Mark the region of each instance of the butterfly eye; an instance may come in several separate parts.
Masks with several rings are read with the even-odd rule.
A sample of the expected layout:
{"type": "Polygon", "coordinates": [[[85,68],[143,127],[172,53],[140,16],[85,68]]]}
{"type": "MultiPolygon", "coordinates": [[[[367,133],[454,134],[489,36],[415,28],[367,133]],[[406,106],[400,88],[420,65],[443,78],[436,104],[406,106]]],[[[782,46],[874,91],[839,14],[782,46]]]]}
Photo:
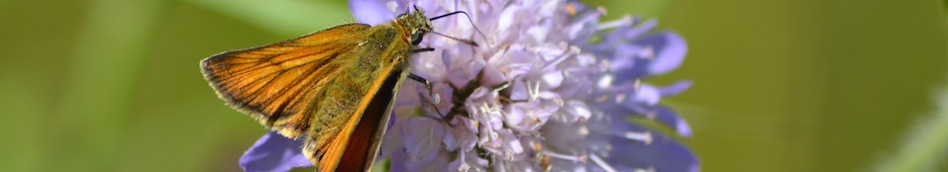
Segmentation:
{"type": "Polygon", "coordinates": [[[423,33],[419,32],[415,33],[414,32],[411,36],[411,41],[412,45],[416,45],[420,44],[423,38],[423,33]]]}

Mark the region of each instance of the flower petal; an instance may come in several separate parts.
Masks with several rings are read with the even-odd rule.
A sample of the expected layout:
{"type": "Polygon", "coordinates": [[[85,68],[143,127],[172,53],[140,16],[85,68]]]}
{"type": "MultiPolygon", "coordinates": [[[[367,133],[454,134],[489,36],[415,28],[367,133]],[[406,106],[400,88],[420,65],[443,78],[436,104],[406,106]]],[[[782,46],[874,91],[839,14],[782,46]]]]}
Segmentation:
{"type": "Polygon", "coordinates": [[[659,75],[670,71],[680,66],[687,52],[687,46],[682,38],[676,33],[667,31],[654,34],[635,42],[639,44],[651,45],[654,51],[655,58],[648,67],[648,74],[653,75],[659,75]]]}
{"type": "Polygon", "coordinates": [[[246,151],[239,161],[240,166],[242,167],[244,171],[288,171],[293,168],[298,167],[308,167],[313,165],[310,162],[302,153],[300,149],[303,141],[290,139],[272,131],[259,139],[251,148],[246,151]]]}
{"type": "Polygon", "coordinates": [[[656,114],[657,121],[672,128],[680,135],[686,137],[691,137],[692,133],[690,126],[688,125],[686,121],[669,108],[664,106],[655,106],[654,110],[656,114]]]}
{"type": "Polygon", "coordinates": [[[419,117],[413,117],[406,120],[407,127],[403,127],[401,133],[403,137],[403,144],[405,147],[409,161],[419,162],[423,163],[432,162],[436,155],[442,147],[442,139],[444,138],[445,126],[437,121],[432,120],[434,119],[419,117]]]}
{"type": "Polygon", "coordinates": [[[390,165],[388,171],[391,172],[399,172],[408,171],[406,166],[408,159],[408,157],[405,151],[398,150],[400,151],[395,151],[390,155],[388,157],[390,161],[390,165]]]}
{"type": "Polygon", "coordinates": [[[634,168],[645,169],[652,168],[656,171],[687,171],[689,172],[698,170],[699,164],[697,157],[691,151],[675,140],[655,131],[650,130],[632,123],[620,122],[615,122],[615,129],[627,131],[635,131],[639,132],[643,131],[651,133],[651,142],[648,143],[636,140],[632,140],[617,136],[610,137],[609,142],[615,149],[604,159],[612,165],[626,168],[634,168]]]}
{"type": "Polygon", "coordinates": [[[669,86],[659,88],[659,92],[662,97],[674,96],[686,90],[692,85],[692,81],[688,80],[684,80],[686,81],[679,81],[669,86]]]}
{"type": "Polygon", "coordinates": [[[385,23],[394,20],[396,13],[391,10],[387,7],[388,3],[397,3],[397,1],[383,0],[348,0],[349,4],[350,10],[353,16],[358,22],[367,24],[371,25],[375,25],[385,23]]]}
{"type": "Polygon", "coordinates": [[[659,101],[661,96],[659,90],[656,88],[650,85],[644,84],[642,84],[640,89],[636,92],[634,94],[634,101],[627,101],[626,105],[627,103],[629,106],[633,106],[629,103],[635,104],[639,104],[644,103],[649,106],[657,104],[659,101]]]}

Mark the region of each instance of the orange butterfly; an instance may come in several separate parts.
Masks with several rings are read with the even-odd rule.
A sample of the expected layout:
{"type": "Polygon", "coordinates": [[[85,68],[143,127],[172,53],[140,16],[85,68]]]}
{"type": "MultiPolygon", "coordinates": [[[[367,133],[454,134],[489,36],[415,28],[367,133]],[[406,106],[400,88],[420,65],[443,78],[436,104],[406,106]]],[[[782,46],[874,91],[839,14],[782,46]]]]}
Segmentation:
{"type": "MultiPolygon", "coordinates": [[[[432,31],[431,20],[463,12],[459,11],[428,19],[420,8],[415,7],[413,11],[400,15],[392,22],[374,26],[356,23],[337,26],[297,38],[259,47],[225,52],[204,59],[201,63],[202,74],[221,99],[234,108],[251,116],[269,129],[289,138],[298,139],[305,135],[302,153],[321,171],[354,171],[364,171],[369,169],[378,153],[379,143],[386,130],[397,89],[405,76],[423,83],[430,89],[430,85],[424,78],[408,73],[407,60],[412,53],[435,50],[431,48],[417,48],[424,35],[432,31]]],[[[473,41],[448,37],[475,46],[473,41]]]]}

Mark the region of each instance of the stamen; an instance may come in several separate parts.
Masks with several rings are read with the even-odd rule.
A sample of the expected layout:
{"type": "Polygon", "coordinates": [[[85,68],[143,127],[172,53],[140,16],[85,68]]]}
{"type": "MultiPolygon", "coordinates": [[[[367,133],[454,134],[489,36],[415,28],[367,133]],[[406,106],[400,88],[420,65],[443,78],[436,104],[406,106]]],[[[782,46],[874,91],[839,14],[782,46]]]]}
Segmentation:
{"type": "Polygon", "coordinates": [[[534,84],[532,87],[529,83],[529,81],[525,81],[527,86],[528,96],[529,96],[528,101],[533,101],[538,99],[540,95],[540,83],[539,81],[534,84]]]}
{"type": "Polygon", "coordinates": [[[600,24],[596,26],[596,30],[602,30],[614,28],[616,27],[629,25],[633,24],[633,20],[634,21],[632,17],[628,15],[626,15],[621,18],[616,20],[603,23],[600,24]]]}
{"type": "Polygon", "coordinates": [[[531,141],[531,145],[532,145],[534,150],[540,151],[544,150],[544,146],[534,141],[531,141]]]}
{"type": "Polygon", "coordinates": [[[486,114],[490,112],[489,104],[488,106],[487,103],[483,103],[482,102],[481,107],[477,108],[480,110],[482,114],[486,114]]]}
{"type": "Polygon", "coordinates": [[[570,27],[573,27],[583,25],[587,23],[588,22],[592,22],[598,19],[602,16],[606,16],[606,9],[602,7],[598,7],[594,13],[584,13],[587,14],[580,17],[579,17],[575,20],[574,21],[576,22],[572,22],[570,27]]]}
{"type": "Polygon", "coordinates": [[[468,170],[472,167],[466,162],[466,158],[465,151],[458,151],[460,152],[459,155],[460,155],[458,158],[461,163],[458,168],[458,170],[459,172],[463,172],[470,171],[468,170]]]}
{"type": "Polygon", "coordinates": [[[600,69],[604,71],[609,71],[610,69],[611,63],[612,62],[607,59],[603,59],[600,64],[600,69]]]}
{"type": "Polygon", "coordinates": [[[462,161],[458,168],[458,171],[461,172],[465,172],[469,171],[471,167],[470,166],[468,163],[462,161]]]}
{"type": "Polygon", "coordinates": [[[616,103],[620,103],[625,102],[623,101],[627,98],[627,94],[623,93],[619,94],[617,94],[615,99],[616,103]]]}
{"type": "Polygon", "coordinates": [[[589,149],[591,153],[592,152],[597,152],[596,155],[598,155],[604,158],[608,158],[610,155],[611,148],[611,144],[607,143],[602,143],[604,144],[598,144],[590,145],[589,149]]]}
{"type": "Polygon", "coordinates": [[[609,74],[606,74],[600,78],[598,84],[597,82],[597,87],[599,87],[601,89],[605,89],[609,88],[614,80],[615,79],[613,75],[609,74]]]}
{"type": "Polygon", "coordinates": [[[641,141],[645,143],[646,145],[650,145],[652,141],[652,135],[650,131],[640,132],[627,131],[621,136],[627,139],[641,141]]]}
{"type": "Polygon", "coordinates": [[[649,111],[644,114],[645,115],[647,119],[652,120],[654,121],[657,116],[657,112],[655,111],[649,111]]]}
{"type": "Polygon", "coordinates": [[[654,54],[654,49],[652,46],[648,46],[641,50],[640,49],[639,55],[640,57],[645,59],[648,60],[653,60],[655,59],[654,54]]]}
{"type": "Polygon", "coordinates": [[[606,11],[604,8],[600,7],[595,12],[585,13],[581,16],[573,17],[576,19],[572,21],[574,22],[570,22],[568,26],[563,29],[566,30],[568,36],[571,38],[578,36],[581,33],[586,32],[587,25],[593,25],[597,23],[600,17],[605,15],[606,11]]]}
{"type": "Polygon", "coordinates": [[[550,157],[559,159],[573,161],[580,162],[584,164],[587,163],[588,159],[589,158],[585,155],[580,156],[576,156],[561,154],[555,153],[551,151],[543,150],[545,151],[541,151],[541,153],[550,157]]]}
{"type": "Polygon", "coordinates": [[[554,97],[556,98],[553,98],[554,104],[555,104],[557,108],[561,108],[565,106],[565,101],[562,99],[558,97],[554,97]]]}
{"type": "Polygon", "coordinates": [[[575,16],[577,12],[577,10],[574,4],[567,4],[565,7],[565,9],[570,16],[575,16]]]}
{"type": "Polygon", "coordinates": [[[634,169],[634,172],[655,172],[655,171],[654,167],[650,167],[652,166],[649,167],[645,169],[638,168],[634,169]]]}
{"type": "Polygon", "coordinates": [[[585,137],[588,135],[589,135],[590,131],[589,131],[588,127],[584,126],[580,126],[582,127],[579,127],[578,132],[579,135],[585,137]]]}
{"type": "Polygon", "coordinates": [[[642,83],[641,85],[641,80],[637,79],[633,81],[633,86],[634,90],[638,92],[639,90],[640,92],[641,87],[642,83]]]}
{"type": "Polygon", "coordinates": [[[606,162],[600,158],[596,155],[591,155],[590,158],[593,162],[605,171],[608,172],[616,172],[617,170],[612,167],[606,162]]]}
{"type": "Polygon", "coordinates": [[[491,140],[489,146],[492,148],[500,148],[502,145],[501,141],[498,138],[500,137],[498,133],[491,130],[489,134],[489,139],[491,140]]]}
{"type": "Polygon", "coordinates": [[[430,94],[430,95],[432,99],[432,103],[435,104],[439,104],[440,102],[440,94],[438,93],[433,92],[433,93],[430,94]]]}
{"type": "Polygon", "coordinates": [[[597,103],[601,103],[607,101],[609,97],[608,95],[604,95],[597,97],[594,101],[597,103]]]}
{"type": "Polygon", "coordinates": [[[511,85],[510,82],[506,82],[498,86],[493,88],[492,91],[495,95],[496,94],[501,91],[507,88],[511,85]]]}
{"type": "MultiPolygon", "coordinates": [[[[540,118],[534,117],[533,120],[534,118],[532,125],[534,126],[530,127],[533,130],[537,130],[541,127],[543,126],[542,123],[543,122],[540,118]]],[[[543,136],[539,136],[537,137],[541,137],[543,136]]]]}
{"type": "MultiPolygon", "coordinates": [[[[564,53],[557,59],[547,64],[546,65],[543,69],[543,71],[549,71],[556,67],[555,66],[564,61],[575,55],[580,53],[580,48],[575,46],[568,46],[568,51],[564,53]]],[[[561,46],[566,46],[567,43],[563,42],[561,42],[561,46]]]]}
{"type": "Polygon", "coordinates": [[[548,156],[542,156],[540,159],[539,166],[541,167],[542,171],[550,171],[550,170],[552,167],[552,165],[550,161],[550,157],[548,156]]]}

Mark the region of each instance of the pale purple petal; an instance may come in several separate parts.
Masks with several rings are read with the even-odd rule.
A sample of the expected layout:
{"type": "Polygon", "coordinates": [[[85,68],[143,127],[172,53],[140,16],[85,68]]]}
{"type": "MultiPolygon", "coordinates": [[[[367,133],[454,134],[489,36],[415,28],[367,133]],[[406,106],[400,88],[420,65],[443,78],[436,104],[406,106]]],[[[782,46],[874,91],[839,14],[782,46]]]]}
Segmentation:
{"type": "Polygon", "coordinates": [[[395,19],[396,14],[387,7],[387,2],[392,2],[388,0],[349,0],[349,7],[351,12],[353,16],[359,23],[363,23],[371,25],[375,25],[384,23],[389,22],[395,19]]]}
{"type": "Polygon", "coordinates": [[[629,103],[634,103],[638,104],[640,103],[644,103],[647,105],[656,105],[661,97],[660,93],[658,89],[650,85],[645,85],[643,84],[639,90],[634,95],[634,99],[635,101],[629,103]]]}
{"type": "Polygon", "coordinates": [[[654,120],[663,125],[670,127],[680,135],[687,137],[691,137],[692,133],[690,126],[683,119],[670,109],[662,105],[650,106],[644,104],[627,102],[623,104],[610,103],[614,100],[609,100],[609,103],[605,103],[597,104],[596,107],[609,115],[642,117],[648,119],[654,120]]]}
{"type": "Polygon", "coordinates": [[[442,140],[444,133],[444,124],[429,118],[409,118],[406,122],[407,126],[403,127],[401,132],[403,136],[403,140],[406,151],[409,152],[408,156],[410,160],[421,162],[431,162],[442,147],[442,140]]]}
{"type": "Polygon", "coordinates": [[[407,169],[406,165],[408,160],[408,157],[405,151],[404,151],[398,150],[400,151],[393,151],[393,153],[387,157],[390,161],[390,165],[389,172],[395,172],[412,171],[407,169]]]}
{"type": "MultiPolygon", "coordinates": [[[[637,45],[629,44],[616,45],[617,46],[613,53],[614,58],[611,64],[610,69],[618,71],[628,71],[633,69],[637,69],[635,65],[637,64],[637,60],[635,54],[641,51],[641,47],[637,45]]],[[[624,73],[620,72],[620,74],[625,75],[638,75],[638,73],[624,73]]]]}
{"type": "Polygon", "coordinates": [[[616,122],[614,129],[621,131],[651,132],[651,142],[644,142],[637,140],[632,140],[617,136],[614,136],[609,139],[609,143],[613,145],[614,149],[605,160],[616,166],[625,166],[631,168],[638,168],[645,169],[651,167],[658,171],[697,171],[699,166],[698,158],[691,151],[675,140],[655,131],[644,128],[634,124],[621,122],[616,122]]]}
{"type": "MultiPolygon", "coordinates": [[[[645,77],[663,74],[676,69],[682,63],[687,52],[687,46],[684,41],[678,34],[669,31],[665,31],[647,35],[632,42],[616,45],[599,45],[604,47],[596,47],[608,49],[609,46],[615,46],[611,52],[602,54],[612,59],[610,66],[611,70],[615,71],[618,75],[616,81],[620,82],[638,79],[645,77]]],[[[632,29],[627,32],[633,32],[632,29]]],[[[613,32],[620,32],[618,30],[613,32]]]]}
{"type": "Polygon", "coordinates": [[[654,59],[648,67],[648,73],[651,75],[656,75],[668,72],[678,67],[682,62],[687,52],[687,46],[682,38],[678,34],[669,31],[665,31],[647,37],[635,43],[640,44],[651,45],[654,51],[655,55],[654,59]]]}
{"type": "Polygon", "coordinates": [[[676,113],[668,107],[662,106],[655,106],[654,109],[656,116],[656,120],[660,123],[672,128],[678,134],[685,137],[691,137],[692,133],[691,129],[687,122],[676,113]]]}
{"type": "Polygon", "coordinates": [[[246,171],[288,171],[293,168],[300,167],[304,167],[313,166],[310,162],[301,152],[302,141],[290,139],[274,132],[270,132],[263,136],[248,150],[244,154],[239,161],[240,166],[246,171]]]}
{"type": "Polygon", "coordinates": [[[510,98],[513,100],[527,100],[529,97],[527,88],[522,81],[518,80],[512,83],[510,87],[509,87],[511,91],[510,98]]]}
{"type": "Polygon", "coordinates": [[[686,81],[679,81],[669,86],[664,86],[666,87],[659,88],[660,95],[663,97],[673,96],[678,94],[686,90],[691,87],[693,83],[689,80],[684,80],[686,81]]]}

